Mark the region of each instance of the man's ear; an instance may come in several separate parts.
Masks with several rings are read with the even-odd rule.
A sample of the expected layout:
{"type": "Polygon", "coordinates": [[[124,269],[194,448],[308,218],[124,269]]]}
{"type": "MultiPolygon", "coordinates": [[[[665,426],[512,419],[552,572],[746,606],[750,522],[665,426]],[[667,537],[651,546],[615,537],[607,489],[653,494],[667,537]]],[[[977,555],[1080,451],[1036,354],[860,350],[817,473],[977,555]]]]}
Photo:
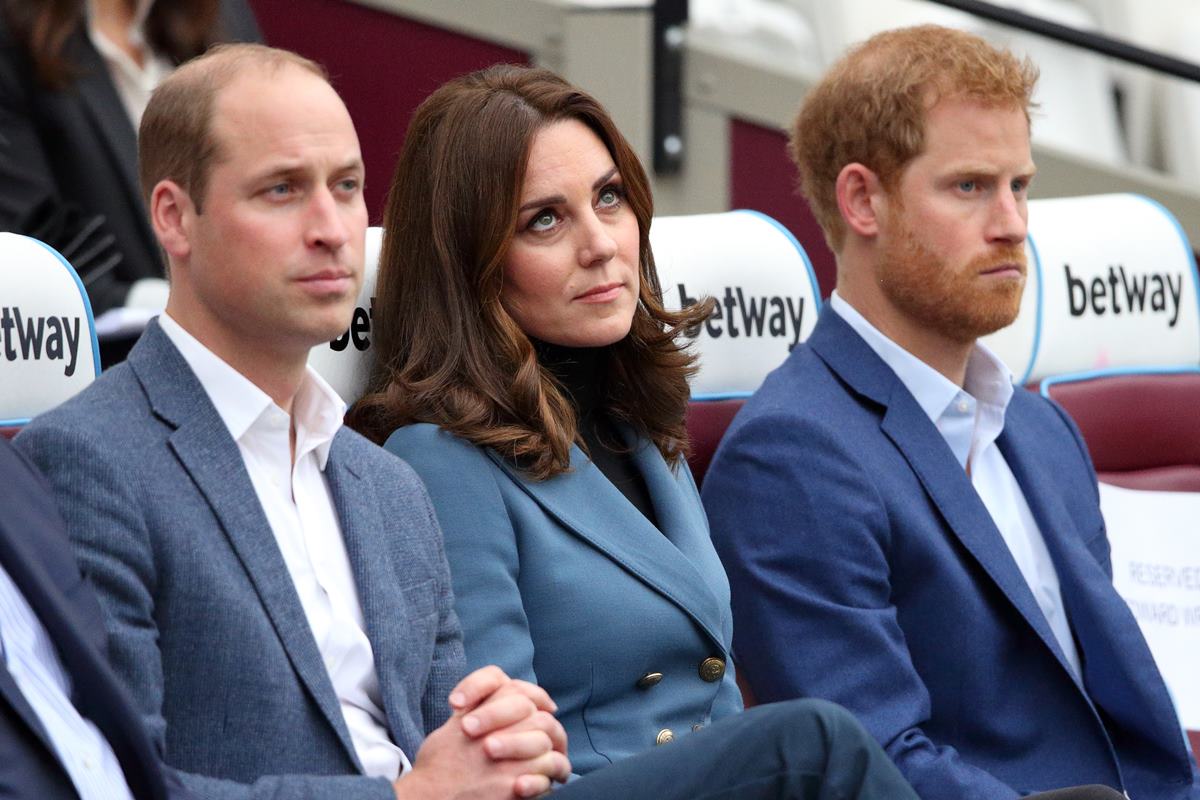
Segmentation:
{"type": "Polygon", "coordinates": [[[855,162],[844,166],[837,177],[836,186],[836,196],[840,213],[848,229],[861,237],[872,238],[879,233],[879,215],[884,194],[882,183],[876,173],[860,163],[855,162]]]}
{"type": "Polygon", "coordinates": [[[191,245],[190,238],[193,227],[191,223],[197,212],[188,192],[171,180],[161,180],[151,192],[149,213],[152,226],[160,244],[170,260],[175,261],[186,259],[190,252],[191,245]]]}

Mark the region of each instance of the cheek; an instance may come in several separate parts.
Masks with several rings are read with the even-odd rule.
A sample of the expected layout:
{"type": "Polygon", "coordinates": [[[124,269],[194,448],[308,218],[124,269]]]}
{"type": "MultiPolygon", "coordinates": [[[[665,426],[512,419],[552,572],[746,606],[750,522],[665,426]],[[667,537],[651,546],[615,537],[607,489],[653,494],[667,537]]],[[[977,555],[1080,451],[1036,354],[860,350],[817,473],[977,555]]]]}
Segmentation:
{"type": "Polygon", "coordinates": [[[523,307],[537,306],[553,302],[559,298],[566,275],[549,253],[522,248],[511,253],[504,268],[505,280],[502,297],[506,303],[514,303],[523,307]]]}

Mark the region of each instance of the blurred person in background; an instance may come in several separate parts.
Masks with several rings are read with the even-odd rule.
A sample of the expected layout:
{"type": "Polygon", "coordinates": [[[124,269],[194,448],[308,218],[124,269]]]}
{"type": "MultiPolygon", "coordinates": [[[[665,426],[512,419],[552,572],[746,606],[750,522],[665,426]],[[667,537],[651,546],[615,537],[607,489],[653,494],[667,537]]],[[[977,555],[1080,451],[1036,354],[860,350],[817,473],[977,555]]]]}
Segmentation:
{"type": "Polygon", "coordinates": [[[153,88],[179,64],[219,41],[258,41],[259,31],[246,0],[0,0],[0,229],[39,238],[59,251],[78,271],[96,315],[117,307],[165,298],[163,264],[138,186],[136,130],[153,88]]]}

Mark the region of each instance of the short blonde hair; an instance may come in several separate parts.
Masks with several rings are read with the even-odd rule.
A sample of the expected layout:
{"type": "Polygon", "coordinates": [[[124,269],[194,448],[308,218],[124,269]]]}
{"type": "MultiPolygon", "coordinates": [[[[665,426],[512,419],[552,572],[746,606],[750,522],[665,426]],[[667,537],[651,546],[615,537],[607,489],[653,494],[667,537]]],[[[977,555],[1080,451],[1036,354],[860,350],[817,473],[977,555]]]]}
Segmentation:
{"type": "Polygon", "coordinates": [[[295,66],[328,81],[327,72],[317,63],[289,51],[251,43],[218,44],[205,53],[183,64],[156,88],[144,112],[139,129],[139,177],[144,201],[149,209],[151,191],[161,180],[171,179],[186,191],[199,213],[212,163],[217,156],[217,147],[211,132],[213,111],[217,93],[245,71],[277,71],[286,66],[295,66]]]}
{"type": "Polygon", "coordinates": [[[834,64],[806,96],[790,131],[789,153],[799,171],[800,188],[834,252],[839,251],[845,239],[845,225],[839,213],[836,196],[836,179],[846,164],[861,163],[877,174],[888,191],[895,187],[905,166],[923,151],[925,120],[929,109],[946,97],[966,97],[988,105],[1022,108],[1028,120],[1038,70],[1028,58],[1019,59],[1008,51],[996,49],[978,36],[932,24],[883,32],[854,47],[834,64]]]}

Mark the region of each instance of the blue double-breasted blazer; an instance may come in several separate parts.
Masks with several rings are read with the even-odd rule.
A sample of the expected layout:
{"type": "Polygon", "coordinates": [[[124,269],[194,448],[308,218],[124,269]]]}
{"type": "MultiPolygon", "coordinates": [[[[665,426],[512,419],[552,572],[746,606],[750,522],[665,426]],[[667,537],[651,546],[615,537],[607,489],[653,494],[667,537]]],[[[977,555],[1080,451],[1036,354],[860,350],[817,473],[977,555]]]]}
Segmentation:
{"type": "Polygon", "coordinates": [[[670,735],[675,737],[742,709],[729,658],[732,630],[727,578],[713,548],[695,484],[686,464],[672,470],[652,445],[629,436],[634,461],[648,489],[661,532],[573,445],[570,471],[544,481],[533,481],[494,452],[473,445],[426,423],[398,429],[384,445],[409,463],[425,483],[442,527],[469,665],[498,664],[511,675],[540,683],[559,704],[558,715],[568,733],[573,770],[582,774],[650,748],[670,735]]]}
{"type": "MultiPolygon", "coordinates": [[[[396,797],[389,781],[364,777],[340,704],[287,568],[235,442],[199,381],[156,322],[152,322],[124,363],[108,370],[82,393],[30,423],[15,440],[49,478],[81,566],[94,583],[106,614],[113,665],[133,694],[148,729],[188,788],[211,800],[329,797],[380,800],[396,797]]],[[[449,718],[447,695],[464,673],[461,636],[453,611],[450,581],[434,513],[418,480],[404,464],[347,428],[334,436],[324,472],[339,520],[375,662],[390,737],[413,760],[426,734],[449,718]]]]}
{"type": "Polygon", "coordinates": [[[857,713],[924,800],[1003,798],[1070,785],[1099,783],[1124,789],[1136,800],[1200,798],[1192,761],[1167,691],[1129,608],[1112,588],[1109,550],[1093,468],[1078,431],[1060,407],[1020,388],[1011,399],[998,445],[1023,491],[1058,571],[1063,599],[1082,661],[1082,680],[1074,678],[1041,610],[984,505],[942,436],[897,376],[838,315],[826,309],[812,334],[765,383],[734,420],[705,478],[704,497],[717,547],[729,572],[737,633],[735,647],[740,666],[761,701],[808,695],[830,699],[857,713]]]}

